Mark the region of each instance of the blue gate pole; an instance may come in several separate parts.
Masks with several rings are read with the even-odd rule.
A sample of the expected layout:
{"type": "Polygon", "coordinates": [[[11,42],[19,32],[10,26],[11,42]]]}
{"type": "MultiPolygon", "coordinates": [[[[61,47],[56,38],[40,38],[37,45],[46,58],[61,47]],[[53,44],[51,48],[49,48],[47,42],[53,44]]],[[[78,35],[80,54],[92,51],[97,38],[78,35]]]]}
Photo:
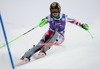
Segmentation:
{"type": "Polygon", "coordinates": [[[11,61],[12,69],[15,69],[12,57],[9,46],[6,34],[5,30],[2,19],[1,14],[0,15],[0,21],[2,28],[5,40],[7,47],[10,60],[11,61]]]}

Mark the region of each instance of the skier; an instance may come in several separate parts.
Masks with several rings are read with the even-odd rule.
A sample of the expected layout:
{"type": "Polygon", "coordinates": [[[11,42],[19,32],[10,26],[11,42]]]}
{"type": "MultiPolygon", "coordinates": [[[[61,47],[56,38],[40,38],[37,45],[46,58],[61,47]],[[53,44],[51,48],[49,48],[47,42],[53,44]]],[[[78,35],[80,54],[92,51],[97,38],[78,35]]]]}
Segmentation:
{"type": "Polygon", "coordinates": [[[67,17],[69,16],[63,13],[61,13],[61,7],[59,3],[57,2],[53,2],[52,4],[51,2],[50,9],[50,15],[41,20],[41,21],[45,21],[45,23],[43,24],[40,23],[39,26],[41,27],[48,23],[49,23],[49,29],[42,38],[38,44],[34,47],[33,47],[26,52],[25,53],[22,57],[21,60],[23,60],[27,62],[29,62],[32,55],[33,55],[37,52],[39,52],[39,57],[44,57],[46,54],[47,50],[49,50],[51,46],[52,45],[45,46],[40,44],[45,43],[49,42],[48,43],[50,42],[58,44],[60,44],[64,41],[64,37],[66,22],[68,22],[74,24],[86,30],[89,30],[89,28],[87,24],[83,24],[79,22],[74,19],[67,17]]]}

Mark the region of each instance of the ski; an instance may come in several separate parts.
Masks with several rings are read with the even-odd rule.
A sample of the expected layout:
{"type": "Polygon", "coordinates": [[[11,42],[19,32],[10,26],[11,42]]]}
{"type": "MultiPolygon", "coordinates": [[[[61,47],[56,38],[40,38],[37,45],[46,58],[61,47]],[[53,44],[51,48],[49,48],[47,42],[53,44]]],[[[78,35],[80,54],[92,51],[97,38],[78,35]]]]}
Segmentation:
{"type": "Polygon", "coordinates": [[[46,56],[41,57],[40,58],[38,53],[40,52],[38,52],[36,53],[32,56],[30,61],[26,60],[28,59],[23,60],[19,59],[19,62],[15,64],[15,67],[18,67],[29,63],[35,61],[44,57],[46,56]]]}

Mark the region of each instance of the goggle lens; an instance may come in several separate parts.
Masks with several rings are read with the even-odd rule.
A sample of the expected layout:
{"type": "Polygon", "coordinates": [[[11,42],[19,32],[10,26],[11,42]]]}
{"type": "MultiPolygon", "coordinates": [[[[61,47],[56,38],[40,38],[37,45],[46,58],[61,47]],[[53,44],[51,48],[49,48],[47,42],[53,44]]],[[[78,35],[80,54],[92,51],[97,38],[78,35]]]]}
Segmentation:
{"type": "Polygon", "coordinates": [[[51,12],[54,13],[59,13],[59,10],[57,9],[52,9],[51,12]]]}

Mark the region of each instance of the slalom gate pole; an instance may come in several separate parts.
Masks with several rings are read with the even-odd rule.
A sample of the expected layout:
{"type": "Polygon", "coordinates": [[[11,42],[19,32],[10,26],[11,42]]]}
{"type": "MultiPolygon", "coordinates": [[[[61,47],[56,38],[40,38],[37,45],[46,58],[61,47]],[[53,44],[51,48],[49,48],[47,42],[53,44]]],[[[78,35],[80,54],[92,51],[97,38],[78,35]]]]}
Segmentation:
{"type": "Polygon", "coordinates": [[[4,36],[7,47],[8,52],[11,63],[12,67],[12,69],[15,69],[14,64],[10,50],[7,37],[5,29],[3,23],[2,18],[0,13],[0,21],[2,28],[2,29],[4,36]]]}
{"type": "Polygon", "coordinates": [[[48,43],[42,43],[38,45],[47,46],[58,46],[62,47],[63,45],[50,42],[46,42],[48,43]]]}

